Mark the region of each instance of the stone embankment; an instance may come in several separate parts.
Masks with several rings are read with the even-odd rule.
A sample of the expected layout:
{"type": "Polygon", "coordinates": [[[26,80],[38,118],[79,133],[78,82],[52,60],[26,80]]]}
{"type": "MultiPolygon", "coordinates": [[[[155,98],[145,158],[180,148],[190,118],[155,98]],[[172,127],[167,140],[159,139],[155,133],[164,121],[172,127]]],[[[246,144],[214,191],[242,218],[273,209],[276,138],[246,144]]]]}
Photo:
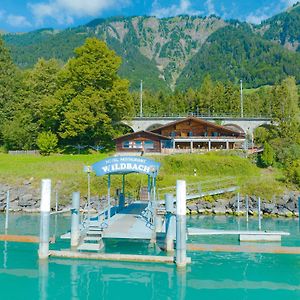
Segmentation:
{"type": "MultiPolygon", "coordinates": [[[[10,192],[10,211],[16,212],[33,213],[39,212],[40,204],[40,190],[31,186],[31,181],[27,181],[18,187],[13,187],[6,184],[0,184],[0,212],[5,210],[6,206],[6,194],[9,189],[10,192]]],[[[271,216],[298,217],[298,197],[300,197],[300,191],[290,191],[279,197],[275,197],[271,200],[261,200],[261,210],[264,215],[271,216]]],[[[229,214],[236,214],[238,211],[237,197],[235,196],[230,199],[218,199],[214,201],[206,201],[202,199],[192,203],[188,203],[187,208],[187,214],[218,214],[222,215],[229,214]]],[[[253,215],[257,214],[258,208],[258,198],[254,196],[249,196],[249,214],[253,215]]],[[[66,203],[71,203],[71,195],[68,199],[59,199],[58,210],[67,210],[71,205],[62,205],[61,202],[66,203]]],[[[240,197],[239,209],[241,214],[245,213],[245,196],[240,197]]],[[[92,208],[97,209],[99,204],[96,198],[92,196],[91,200],[92,208]]],[[[55,196],[53,193],[52,208],[55,209],[55,196]]],[[[105,201],[106,200],[102,199],[103,206],[105,201]]],[[[83,200],[82,209],[84,206],[84,202],[83,200]]]]}
{"type": "MultiPolygon", "coordinates": [[[[240,214],[246,214],[246,202],[245,197],[240,197],[239,206],[237,200],[236,196],[229,199],[219,199],[215,201],[206,201],[200,200],[193,204],[187,204],[188,214],[218,214],[222,215],[229,214],[237,214],[239,209],[240,214]]],[[[298,217],[298,199],[300,196],[300,191],[292,191],[288,192],[281,196],[274,197],[270,200],[261,200],[261,211],[264,215],[272,217],[280,216],[287,217],[298,217]]],[[[249,205],[249,215],[258,215],[258,197],[254,196],[250,196],[248,201],[249,205]]]]}

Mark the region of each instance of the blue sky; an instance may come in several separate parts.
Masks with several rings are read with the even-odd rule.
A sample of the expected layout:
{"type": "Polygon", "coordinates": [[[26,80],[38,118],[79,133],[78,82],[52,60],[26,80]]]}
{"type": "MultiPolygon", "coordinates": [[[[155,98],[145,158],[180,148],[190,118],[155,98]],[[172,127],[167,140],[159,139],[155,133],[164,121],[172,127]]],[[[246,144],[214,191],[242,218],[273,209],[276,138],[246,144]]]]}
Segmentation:
{"type": "Polygon", "coordinates": [[[234,19],[245,20],[252,23],[259,23],[263,20],[272,16],[284,10],[295,3],[299,0],[152,0],[154,1],[146,0],[0,0],[0,30],[11,32],[30,31],[40,28],[50,27],[57,28],[62,28],[71,27],[86,23],[95,18],[105,18],[111,16],[154,15],[158,17],[167,17],[180,14],[199,15],[206,16],[211,14],[215,14],[226,19],[234,19]]]}

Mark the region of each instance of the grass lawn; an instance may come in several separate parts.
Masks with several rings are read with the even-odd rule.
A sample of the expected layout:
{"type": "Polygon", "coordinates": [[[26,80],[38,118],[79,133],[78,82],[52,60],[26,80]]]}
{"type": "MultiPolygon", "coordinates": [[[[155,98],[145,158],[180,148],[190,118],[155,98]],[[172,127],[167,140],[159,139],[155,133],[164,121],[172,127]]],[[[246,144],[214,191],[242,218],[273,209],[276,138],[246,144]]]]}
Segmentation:
{"type": "MultiPolygon", "coordinates": [[[[229,177],[231,181],[241,187],[241,192],[255,195],[270,199],[273,195],[282,193],[285,188],[284,184],[277,180],[276,178],[280,177],[277,171],[267,171],[258,168],[247,159],[231,155],[227,153],[218,152],[201,155],[194,154],[184,155],[158,156],[152,157],[161,163],[161,169],[158,176],[157,181],[158,188],[162,188],[175,185],[177,179],[182,179],[187,181],[187,183],[203,182],[202,187],[213,188],[212,184],[225,177],[229,177]],[[196,176],[194,176],[194,170],[196,170],[196,176]]],[[[109,156],[108,154],[78,155],[53,155],[46,157],[40,156],[0,154],[0,182],[19,186],[23,185],[24,181],[30,180],[33,187],[39,187],[42,178],[48,178],[52,179],[53,188],[59,187],[61,198],[70,199],[71,192],[79,190],[85,196],[87,192],[87,182],[86,175],[83,171],[84,166],[94,163],[109,156]]],[[[126,176],[126,190],[134,196],[138,194],[140,187],[147,185],[147,177],[142,175],[132,174],[126,176]]],[[[92,175],[92,186],[91,191],[92,195],[106,194],[107,177],[98,177],[92,175]]],[[[112,192],[116,188],[121,186],[121,176],[112,176],[112,192]]]]}

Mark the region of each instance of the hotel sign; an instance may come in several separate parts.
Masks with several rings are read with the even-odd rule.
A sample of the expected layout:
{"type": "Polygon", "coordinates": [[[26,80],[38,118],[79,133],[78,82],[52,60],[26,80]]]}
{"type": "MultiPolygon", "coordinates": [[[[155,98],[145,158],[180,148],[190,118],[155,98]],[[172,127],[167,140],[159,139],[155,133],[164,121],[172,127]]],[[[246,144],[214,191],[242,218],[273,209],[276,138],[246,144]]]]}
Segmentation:
{"type": "Polygon", "coordinates": [[[111,174],[120,174],[137,173],[141,173],[149,175],[153,177],[156,177],[160,167],[160,163],[154,161],[143,157],[127,156],[122,156],[118,157],[113,157],[99,161],[92,165],[92,169],[96,174],[97,176],[101,176],[111,174]]]}

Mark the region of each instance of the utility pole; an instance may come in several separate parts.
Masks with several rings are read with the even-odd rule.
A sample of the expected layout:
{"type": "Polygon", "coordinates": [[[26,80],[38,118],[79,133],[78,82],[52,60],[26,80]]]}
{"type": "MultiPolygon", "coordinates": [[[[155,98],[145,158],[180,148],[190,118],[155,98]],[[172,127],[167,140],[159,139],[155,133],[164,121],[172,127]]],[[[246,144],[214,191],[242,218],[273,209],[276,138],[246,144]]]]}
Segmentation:
{"type": "Polygon", "coordinates": [[[141,79],[140,88],[140,117],[143,117],[143,83],[141,79]]]}
{"type": "Polygon", "coordinates": [[[242,119],[244,115],[243,112],[243,82],[244,81],[240,80],[240,107],[241,113],[241,117],[242,119]]]}

